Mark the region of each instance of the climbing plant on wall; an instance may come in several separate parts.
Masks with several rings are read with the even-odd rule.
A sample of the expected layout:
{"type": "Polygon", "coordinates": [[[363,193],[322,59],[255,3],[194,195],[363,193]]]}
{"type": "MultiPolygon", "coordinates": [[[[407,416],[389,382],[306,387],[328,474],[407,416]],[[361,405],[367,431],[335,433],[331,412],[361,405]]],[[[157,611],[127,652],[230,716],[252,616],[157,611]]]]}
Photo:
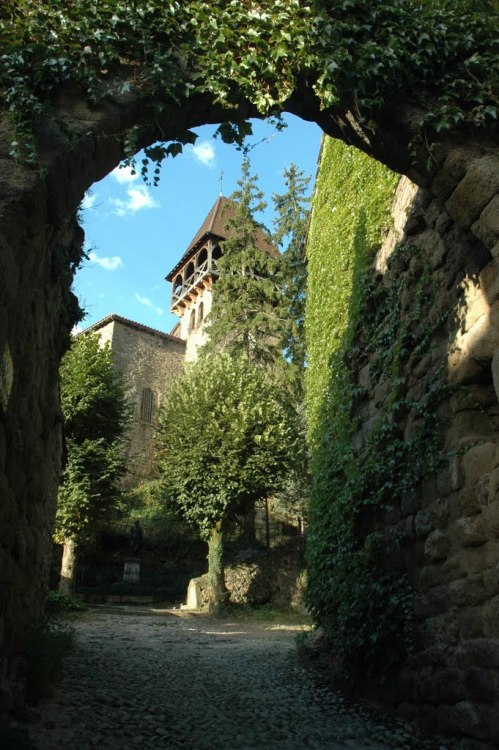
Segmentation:
{"type": "Polygon", "coordinates": [[[309,363],[306,374],[306,393],[314,482],[310,512],[309,557],[309,607],[331,637],[341,668],[351,676],[358,677],[400,663],[411,649],[413,611],[411,586],[403,565],[404,533],[387,530],[386,513],[398,512],[404,499],[416,493],[423,480],[437,470],[451,455],[440,446],[441,424],[438,406],[453,389],[436,363],[431,362],[431,347],[444,330],[453,310],[440,293],[426,254],[418,247],[403,242],[391,253],[383,282],[373,266],[374,256],[390,226],[390,209],[398,176],[365,156],[339,143],[325,138],[317,181],[308,246],[309,272],[306,323],[309,363]],[[417,397],[410,389],[407,377],[427,356],[423,379],[419,381],[417,397]],[[369,411],[372,390],[377,389],[376,409],[369,411]]]}
{"type": "MultiPolygon", "coordinates": [[[[128,135],[127,147],[132,155],[141,129],[148,131],[172,102],[181,105],[193,97],[206,97],[225,108],[228,120],[220,130],[223,139],[240,141],[248,129],[236,107],[248,101],[262,117],[278,113],[297,91],[299,101],[310,103],[315,111],[338,118],[337,126],[360,143],[374,133],[379,112],[409,105],[415,131],[425,131],[428,141],[438,139],[438,134],[454,128],[490,126],[497,117],[494,64],[497,41],[494,4],[464,0],[338,0],[332,3],[321,0],[265,0],[241,3],[216,0],[111,2],[98,0],[54,0],[50,2],[4,0],[0,9],[1,56],[0,61],[0,90],[4,108],[17,128],[12,143],[12,155],[33,162],[36,158],[36,128],[40,115],[50,109],[58,92],[75,85],[89,102],[95,105],[110,96],[133,95],[143,103],[141,120],[128,135]]],[[[176,141],[151,147],[147,156],[158,165],[166,155],[174,155],[194,136],[179,129],[176,141]]]]}
{"type": "Polygon", "coordinates": [[[375,662],[375,655],[382,641],[395,635],[410,599],[404,582],[382,572],[377,564],[380,556],[380,539],[378,534],[358,534],[357,513],[364,498],[361,489],[362,469],[352,449],[352,440],[355,429],[352,410],[354,396],[347,359],[363,312],[368,269],[389,225],[391,204],[398,177],[378,163],[336,141],[325,138],[315,192],[307,252],[309,265],[306,324],[309,363],[306,374],[306,398],[314,482],[310,512],[309,551],[309,605],[317,620],[326,627],[337,648],[343,668],[354,674],[375,662]]]}

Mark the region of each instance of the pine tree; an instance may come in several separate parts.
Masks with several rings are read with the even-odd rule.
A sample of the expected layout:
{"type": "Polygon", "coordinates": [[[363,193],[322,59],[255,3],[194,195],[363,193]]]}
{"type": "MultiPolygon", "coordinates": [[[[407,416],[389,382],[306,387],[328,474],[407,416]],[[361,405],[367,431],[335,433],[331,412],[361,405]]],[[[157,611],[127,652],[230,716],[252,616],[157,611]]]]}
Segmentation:
{"type": "Polygon", "coordinates": [[[226,226],[227,236],[223,243],[223,254],[218,263],[220,276],[214,287],[212,308],[207,327],[208,342],[202,350],[202,354],[225,350],[236,355],[243,354],[252,361],[266,365],[273,365],[282,356],[281,341],[284,329],[284,321],[280,283],[280,255],[272,244],[268,231],[254,219],[255,215],[266,207],[262,192],[258,189],[256,176],[250,174],[250,163],[247,157],[242,162],[241,178],[238,182],[239,187],[230,197],[233,202],[234,212],[227,220],[226,226]]]}
{"type": "Polygon", "coordinates": [[[276,214],[273,242],[284,250],[282,257],[282,290],[287,317],[282,339],[282,347],[288,360],[292,366],[295,381],[301,396],[303,376],[306,359],[306,350],[304,326],[307,270],[305,252],[310,200],[306,194],[310,179],[293,164],[283,172],[287,189],[285,193],[272,195],[276,214]]]}

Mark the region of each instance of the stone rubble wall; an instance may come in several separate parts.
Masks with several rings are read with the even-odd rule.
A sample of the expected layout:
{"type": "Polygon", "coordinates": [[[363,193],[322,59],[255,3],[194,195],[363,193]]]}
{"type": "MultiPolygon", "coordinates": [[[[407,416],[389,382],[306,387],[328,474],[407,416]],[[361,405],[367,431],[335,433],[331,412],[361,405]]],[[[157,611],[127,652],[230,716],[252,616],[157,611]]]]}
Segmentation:
{"type": "MultiPolygon", "coordinates": [[[[479,151],[471,158],[459,148],[450,153],[428,189],[418,189],[403,177],[396,195],[394,227],[374,263],[385,286],[397,281],[390,274],[389,257],[400,238],[421,250],[438,286],[437,303],[439,309],[453,308],[454,312],[444,328],[437,331],[425,355],[412,370],[404,373],[407,396],[417,401],[433,377],[443,368],[447,375],[447,382],[456,386],[438,407],[441,420],[441,450],[453,454],[446,466],[424,480],[419,493],[408,495],[383,518],[385,533],[403,538],[405,564],[416,592],[415,607],[416,635],[415,650],[397,680],[385,694],[407,716],[421,720],[434,731],[474,738],[480,748],[499,741],[499,277],[498,272],[499,250],[499,160],[498,153],[479,151]]],[[[369,364],[355,374],[357,383],[367,393],[359,411],[363,423],[353,442],[358,452],[362,451],[391,384],[371,378],[369,364]]],[[[407,311],[415,304],[417,273],[410,263],[405,272],[412,280],[402,300],[401,326],[407,311]]],[[[414,433],[418,416],[413,410],[399,426],[407,440],[414,433]]]]}
{"type": "Polygon", "coordinates": [[[111,347],[115,364],[122,374],[126,385],[127,398],[132,407],[132,423],[128,433],[128,445],[127,449],[128,463],[126,482],[130,487],[154,475],[155,436],[158,423],[159,411],[173,379],[182,373],[185,351],[185,343],[180,339],[154,332],[116,319],[97,329],[102,341],[108,341],[111,347]],[[150,422],[141,418],[142,390],[149,387],[153,395],[152,418],[150,422]]]}

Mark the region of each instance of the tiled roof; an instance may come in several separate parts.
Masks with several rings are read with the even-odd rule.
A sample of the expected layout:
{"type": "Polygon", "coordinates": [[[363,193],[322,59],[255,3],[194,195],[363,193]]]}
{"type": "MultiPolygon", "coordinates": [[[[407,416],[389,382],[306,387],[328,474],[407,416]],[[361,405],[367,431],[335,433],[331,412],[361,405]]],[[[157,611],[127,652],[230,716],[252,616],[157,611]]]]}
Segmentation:
{"type": "MultiPolygon", "coordinates": [[[[235,210],[235,203],[230,199],[223,196],[219,196],[185,252],[181,258],[166,277],[166,281],[173,281],[173,279],[178,272],[196,252],[206,239],[210,237],[221,240],[225,239],[231,235],[230,229],[226,229],[227,222],[234,216],[235,210]]],[[[264,230],[257,225],[255,236],[257,247],[275,256],[279,254],[275,247],[270,243],[264,230]]]]}
{"type": "Polygon", "coordinates": [[[166,333],[134,321],[125,318],[116,314],[112,313],[83,330],[81,333],[85,333],[98,330],[111,322],[118,322],[122,324],[136,329],[145,332],[155,335],[167,340],[185,345],[185,341],[174,335],[166,333]]]}

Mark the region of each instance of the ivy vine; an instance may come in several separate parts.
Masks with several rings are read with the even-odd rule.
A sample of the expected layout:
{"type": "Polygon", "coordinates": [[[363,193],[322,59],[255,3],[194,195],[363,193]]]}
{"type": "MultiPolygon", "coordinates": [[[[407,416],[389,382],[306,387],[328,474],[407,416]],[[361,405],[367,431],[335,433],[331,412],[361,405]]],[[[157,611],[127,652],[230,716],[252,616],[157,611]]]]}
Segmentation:
{"type": "MultiPolygon", "coordinates": [[[[109,96],[133,90],[143,103],[143,116],[138,128],[149,128],[171,101],[180,106],[191,98],[207,94],[226,109],[227,119],[219,133],[223,138],[241,144],[249,128],[237,111],[240,104],[249,101],[263,117],[280,113],[292,97],[314,101],[324,113],[343,118],[348,112],[364,130],[376,130],[377,117],[389,107],[409,106],[417,128],[431,143],[443,132],[462,127],[491,127],[497,118],[497,61],[496,4],[483,0],[338,0],[334,4],[323,0],[261,0],[257,3],[195,0],[53,0],[48,4],[33,0],[3,0],[0,10],[0,88],[3,105],[16,126],[11,155],[32,163],[36,161],[36,125],[41,115],[49,110],[56,94],[68,86],[77,87],[90,104],[97,105],[109,96]]],[[[172,143],[164,143],[149,155],[156,168],[166,156],[178,153],[186,141],[181,131],[172,143]]],[[[129,156],[133,155],[134,133],[128,137],[129,156]]]]}
{"type": "Polygon", "coordinates": [[[441,422],[437,407],[450,393],[443,373],[435,366],[424,380],[423,392],[417,398],[408,391],[407,375],[429,351],[430,341],[445,324],[451,311],[439,309],[437,288],[423,252],[408,244],[400,245],[390,258],[389,284],[381,284],[373,269],[372,262],[390,223],[390,209],[398,177],[368,157],[325,138],[315,194],[307,252],[309,280],[306,323],[309,363],[306,375],[306,395],[314,480],[310,513],[308,603],[316,619],[328,632],[345,675],[360,677],[373,672],[387,674],[390,668],[403,660],[412,649],[413,592],[403,564],[404,534],[394,526],[387,529],[386,513],[399,508],[404,497],[415,493],[425,477],[438,469],[449,457],[440,450],[441,422]],[[366,407],[376,385],[380,390],[376,413],[367,422],[366,407]],[[402,303],[409,286],[414,291],[409,306],[402,303]],[[369,390],[358,375],[367,366],[369,390]],[[403,431],[410,421],[412,430],[403,431]]]}

